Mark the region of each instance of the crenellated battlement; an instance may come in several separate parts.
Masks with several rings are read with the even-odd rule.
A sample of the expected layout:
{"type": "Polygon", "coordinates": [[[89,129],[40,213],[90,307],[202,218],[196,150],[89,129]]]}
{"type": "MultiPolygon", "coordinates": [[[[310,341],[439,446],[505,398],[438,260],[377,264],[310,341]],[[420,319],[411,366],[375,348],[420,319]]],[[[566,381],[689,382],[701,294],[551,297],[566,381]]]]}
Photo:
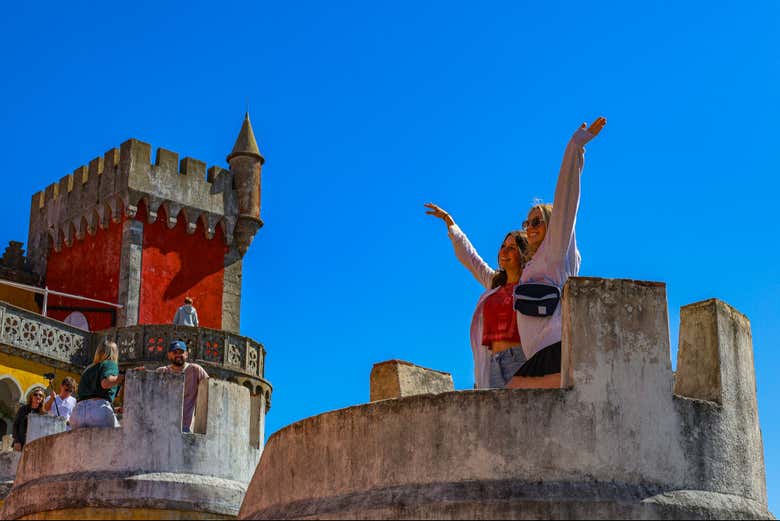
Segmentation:
{"type": "Polygon", "coordinates": [[[193,234],[200,227],[207,239],[212,239],[220,226],[227,245],[231,244],[238,214],[237,194],[233,187],[231,171],[215,165],[207,170],[206,163],[189,156],[179,159],[179,153],[159,147],[152,162],[152,145],[135,139],[129,139],[116,148],[112,148],[101,157],[97,157],[32,196],[31,205],[30,250],[38,250],[50,243],[56,251],[108,227],[109,223],[135,217],[140,206],[144,205],[147,223],[155,223],[163,208],[168,228],[175,228],[181,216],[188,234],[193,234]]]}
{"type": "Polygon", "coordinates": [[[213,516],[235,516],[260,456],[263,433],[259,419],[264,414],[264,400],[251,396],[245,387],[213,379],[203,380],[199,389],[194,433],[183,433],[181,427],[184,376],[146,371],[131,371],[127,374],[122,424],[120,428],[91,428],[51,435],[28,442],[19,463],[14,486],[6,500],[3,519],[15,519],[41,511],[40,497],[47,497],[46,509],[55,513],[75,515],[86,509],[125,509],[188,512],[192,515],[203,513],[213,516]]]}

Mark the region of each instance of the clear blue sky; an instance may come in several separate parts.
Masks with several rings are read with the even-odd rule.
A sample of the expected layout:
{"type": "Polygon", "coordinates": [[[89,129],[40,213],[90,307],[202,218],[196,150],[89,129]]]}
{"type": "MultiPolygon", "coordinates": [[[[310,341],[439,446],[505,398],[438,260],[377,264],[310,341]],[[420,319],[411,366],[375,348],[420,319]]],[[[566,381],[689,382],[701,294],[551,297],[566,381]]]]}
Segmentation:
{"type": "Polygon", "coordinates": [[[779,190],[777,157],[780,79],[778,2],[392,2],[135,2],[130,6],[81,2],[7,3],[1,21],[0,133],[4,165],[2,240],[26,239],[30,195],[131,136],[221,166],[233,144],[248,100],[256,134],[265,157],[262,215],[265,222],[245,260],[242,331],[267,345],[267,376],[275,387],[268,432],[319,412],[367,401],[369,372],[373,363],[395,357],[451,372],[459,389],[472,386],[468,325],[480,287],[454,259],[443,225],[424,214],[423,202],[434,201],[451,212],[486,258],[492,259],[505,232],[519,226],[533,198],[551,199],[564,144],[580,122],[604,114],[610,124],[588,148],[577,234],[583,257],[581,275],[666,281],[674,348],[681,305],[716,296],[730,303],[751,318],[771,509],[780,513],[780,378],[779,271],[775,197],[779,190]]]}

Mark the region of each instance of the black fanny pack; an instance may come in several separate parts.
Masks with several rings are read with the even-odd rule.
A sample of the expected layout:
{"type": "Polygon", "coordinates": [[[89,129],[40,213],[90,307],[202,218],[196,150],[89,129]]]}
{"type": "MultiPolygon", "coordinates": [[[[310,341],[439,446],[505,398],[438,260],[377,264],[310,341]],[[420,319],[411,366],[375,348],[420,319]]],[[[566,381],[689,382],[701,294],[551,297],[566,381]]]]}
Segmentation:
{"type": "Polygon", "coordinates": [[[547,317],[552,315],[555,311],[558,305],[560,298],[560,290],[557,286],[542,284],[519,284],[514,291],[514,309],[526,316],[541,317],[547,317]]]}

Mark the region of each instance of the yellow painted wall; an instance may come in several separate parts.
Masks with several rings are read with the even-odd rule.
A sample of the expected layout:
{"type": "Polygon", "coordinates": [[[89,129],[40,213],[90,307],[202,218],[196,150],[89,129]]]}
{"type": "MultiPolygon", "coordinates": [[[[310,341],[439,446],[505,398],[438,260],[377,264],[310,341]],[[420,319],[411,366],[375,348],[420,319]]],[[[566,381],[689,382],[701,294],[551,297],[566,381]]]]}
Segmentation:
{"type": "Polygon", "coordinates": [[[4,353],[0,353],[0,378],[7,375],[11,376],[20,384],[23,400],[28,390],[33,386],[38,385],[42,387],[48,387],[48,381],[43,378],[43,374],[50,372],[56,373],[55,387],[58,392],[59,389],[58,384],[67,376],[74,377],[78,383],[81,374],[73,373],[58,369],[22,358],[4,353]]]}
{"type": "Polygon", "coordinates": [[[35,294],[30,291],[12,287],[0,284],[0,301],[4,301],[12,305],[38,313],[42,311],[41,310],[35,299],[35,294]]]}

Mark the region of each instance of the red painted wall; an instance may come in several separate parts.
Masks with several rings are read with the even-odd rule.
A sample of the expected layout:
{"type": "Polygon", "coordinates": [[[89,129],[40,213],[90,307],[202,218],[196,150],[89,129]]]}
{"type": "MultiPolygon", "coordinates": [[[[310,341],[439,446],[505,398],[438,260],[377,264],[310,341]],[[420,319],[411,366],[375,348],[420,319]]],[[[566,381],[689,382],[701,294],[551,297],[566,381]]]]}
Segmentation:
{"type": "MultiPolygon", "coordinates": [[[[182,305],[185,296],[192,296],[201,326],[222,329],[222,298],[224,274],[224,256],[227,252],[223,235],[219,226],[213,239],[206,239],[201,223],[193,234],[186,234],[186,223],[180,214],[177,226],[170,230],[166,225],[165,211],[161,208],[155,223],[144,225],[139,324],[160,324],[171,323],[178,307],[182,305]]],[[[145,211],[140,207],[136,218],[145,219],[145,211]]]]}
{"type": "MultiPolygon", "coordinates": [[[[93,237],[87,234],[83,240],[75,240],[71,248],[63,244],[60,252],[50,251],[47,265],[46,284],[50,289],[116,303],[118,302],[120,261],[121,253],[122,223],[111,222],[107,230],[99,229],[93,237]]],[[[112,310],[108,306],[66,298],[49,296],[49,311],[46,315],[62,321],[72,311],[51,309],[52,306],[64,306],[81,308],[86,307],[112,310]]],[[[88,319],[90,330],[97,330],[112,327],[112,313],[81,310],[88,319]]]]}

